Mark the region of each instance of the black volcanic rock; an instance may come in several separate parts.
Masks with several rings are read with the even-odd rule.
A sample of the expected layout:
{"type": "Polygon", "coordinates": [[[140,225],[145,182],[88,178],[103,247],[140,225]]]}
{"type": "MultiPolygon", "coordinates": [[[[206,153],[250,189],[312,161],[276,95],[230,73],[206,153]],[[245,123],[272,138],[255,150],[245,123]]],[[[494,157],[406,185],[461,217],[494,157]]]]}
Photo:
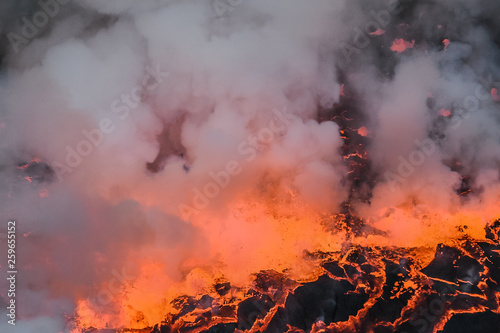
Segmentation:
{"type": "MultiPolygon", "coordinates": [[[[421,271],[426,275],[431,278],[448,281],[451,283],[447,285],[446,289],[454,292],[458,290],[468,293],[477,294],[482,294],[481,290],[478,288],[478,284],[481,279],[480,274],[484,271],[484,267],[475,259],[463,253],[459,249],[441,245],[439,245],[437,249],[435,257],[431,263],[421,271]]],[[[438,286],[445,282],[434,281],[434,284],[438,286]]]]}
{"type": "Polygon", "coordinates": [[[413,295],[413,291],[410,290],[401,292],[401,287],[404,281],[409,279],[408,271],[401,264],[397,264],[390,261],[385,261],[385,268],[386,282],[383,288],[383,293],[369,310],[367,315],[370,320],[374,322],[393,322],[400,317],[401,312],[413,295]]]}
{"type": "Polygon", "coordinates": [[[226,283],[218,283],[214,285],[214,287],[216,291],[220,296],[224,296],[225,295],[229,292],[231,288],[231,284],[228,282],[224,282],[226,283]]]}
{"type": "Polygon", "coordinates": [[[435,257],[428,266],[422,269],[422,273],[432,278],[436,278],[440,279],[454,282],[457,278],[457,270],[454,263],[457,259],[461,257],[462,253],[459,249],[439,244],[436,252],[435,257]]]}
{"type": "Polygon", "coordinates": [[[349,252],[349,253],[346,258],[346,260],[352,263],[362,264],[367,262],[367,260],[365,254],[366,250],[362,248],[356,248],[349,252]]]}
{"type": "Polygon", "coordinates": [[[157,326],[156,324],[151,332],[152,333],[170,333],[171,331],[171,330],[170,326],[166,325],[161,325],[160,327],[157,323],[157,326]]]}
{"type": "Polygon", "coordinates": [[[260,319],[265,317],[269,310],[275,305],[273,301],[269,296],[265,295],[255,296],[247,299],[243,301],[239,304],[237,312],[238,324],[238,329],[242,330],[246,330],[251,328],[256,320],[256,319],[260,319]]]}
{"type": "Polygon", "coordinates": [[[270,289],[283,290],[283,284],[285,279],[283,274],[277,272],[273,270],[267,270],[257,273],[255,279],[255,286],[264,291],[268,291],[270,289]]]}
{"type": "Polygon", "coordinates": [[[471,333],[475,332],[480,333],[500,333],[500,314],[497,314],[490,311],[478,313],[465,313],[455,314],[446,324],[443,330],[437,332],[441,333],[471,333]]]}
{"type": "Polygon", "coordinates": [[[500,246],[484,242],[477,243],[484,252],[484,257],[487,259],[483,262],[489,272],[489,277],[490,279],[488,283],[492,289],[496,290],[496,291],[500,292],[500,246]]]}
{"type": "Polygon", "coordinates": [[[338,264],[338,262],[333,261],[331,262],[327,262],[323,264],[323,268],[335,276],[342,278],[345,278],[346,276],[344,269],[338,264]]]}
{"type": "Polygon", "coordinates": [[[286,332],[287,330],[287,325],[289,321],[288,313],[286,309],[280,306],[281,307],[278,307],[272,318],[267,326],[262,332],[263,333],[279,333],[286,332]]]}
{"type": "Polygon", "coordinates": [[[500,244],[500,220],[497,220],[489,225],[485,228],[486,234],[486,238],[491,240],[497,243],[498,244],[500,244]]]}
{"type": "Polygon", "coordinates": [[[412,309],[410,317],[402,322],[396,329],[395,332],[418,333],[429,333],[433,332],[433,328],[442,318],[446,312],[446,303],[440,295],[433,291],[432,293],[425,295],[421,301],[412,309]]]}
{"type": "Polygon", "coordinates": [[[347,275],[350,279],[355,279],[356,277],[357,276],[361,274],[361,273],[355,266],[347,264],[347,265],[344,266],[344,269],[347,275]]]}
{"type": "Polygon", "coordinates": [[[237,324],[235,323],[221,323],[211,327],[207,330],[202,331],[199,333],[231,333],[235,331],[237,327],[237,324]]]}
{"type": "Polygon", "coordinates": [[[349,315],[355,315],[363,305],[367,298],[365,294],[361,293],[354,293],[355,287],[346,280],[333,280],[326,275],[322,275],[314,282],[308,283],[296,289],[293,293],[288,296],[285,305],[288,315],[290,325],[307,331],[319,320],[323,321],[327,326],[330,322],[344,321],[348,319],[349,315]]]}

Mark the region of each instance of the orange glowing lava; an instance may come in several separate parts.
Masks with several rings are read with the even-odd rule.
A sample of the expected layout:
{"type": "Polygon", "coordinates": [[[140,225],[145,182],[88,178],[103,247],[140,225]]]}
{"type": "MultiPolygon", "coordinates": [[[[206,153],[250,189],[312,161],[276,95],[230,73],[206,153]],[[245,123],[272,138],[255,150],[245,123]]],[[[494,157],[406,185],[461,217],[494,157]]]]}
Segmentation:
{"type": "Polygon", "coordinates": [[[390,49],[395,52],[396,52],[400,53],[405,51],[406,49],[410,49],[414,47],[415,43],[414,39],[410,42],[406,41],[403,39],[395,39],[390,49]]]}

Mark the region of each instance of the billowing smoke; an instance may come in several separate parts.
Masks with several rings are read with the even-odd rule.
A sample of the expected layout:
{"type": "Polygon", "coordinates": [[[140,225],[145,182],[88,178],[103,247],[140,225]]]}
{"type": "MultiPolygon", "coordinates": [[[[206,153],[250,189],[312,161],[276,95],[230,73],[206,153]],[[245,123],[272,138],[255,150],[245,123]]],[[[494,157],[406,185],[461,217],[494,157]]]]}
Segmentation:
{"type": "MultiPolygon", "coordinates": [[[[485,223],[498,216],[500,146],[498,80],[500,76],[498,21],[500,5],[485,1],[336,1],[274,0],[270,1],[132,0],[83,1],[43,0],[38,3],[5,1],[0,109],[0,189],[2,221],[17,220],[17,331],[64,332],[76,324],[82,327],[144,327],[161,321],[176,296],[208,289],[218,278],[244,285],[252,273],[269,268],[299,273],[309,269],[302,259],[304,251],[336,251],[346,242],[374,245],[421,246],[466,234],[482,238],[485,223]],[[356,230],[341,223],[356,217],[356,230]]],[[[2,279],[0,305],[3,310],[8,306],[6,279],[2,279]]],[[[12,327],[2,319],[2,331],[12,327]]],[[[7,253],[6,239],[2,239],[3,253],[7,253]]]]}

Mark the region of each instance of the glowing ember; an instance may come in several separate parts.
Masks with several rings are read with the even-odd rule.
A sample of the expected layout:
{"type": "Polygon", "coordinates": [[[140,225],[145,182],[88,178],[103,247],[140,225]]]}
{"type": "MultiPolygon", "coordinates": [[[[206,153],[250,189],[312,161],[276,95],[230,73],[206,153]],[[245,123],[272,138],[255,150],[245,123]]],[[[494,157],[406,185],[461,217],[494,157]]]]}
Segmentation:
{"type": "Polygon", "coordinates": [[[369,131],[368,130],[365,126],[360,127],[357,131],[358,133],[358,134],[364,137],[368,136],[369,131]]]}
{"type": "Polygon", "coordinates": [[[381,29],[376,29],[378,30],[369,33],[370,35],[379,36],[384,34],[385,32],[385,31],[381,29]]]}
{"type": "Polygon", "coordinates": [[[491,94],[495,101],[498,101],[496,102],[500,101],[500,96],[498,94],[498,90],[496,88],[492,88],[491,90],[491,94]]]}
{"type": "Polygon", "coordinates": [[[444,117],[450,117],[452,114],[450,110],[444,109],[440,109],[439,111],[439,115],[443,116],[444,117]]]}
{"type": "Polygon", "coordinates": [[[450,43],[449,39],[445,39],[443,40],[444,48],[446,49],[450,44],[450,43]]]}
{"type": "Polygon", "coordinates": [[[406,41],[403,39],[395,39],[390,49],[395,52],[396,52],[400,53],[405,51],[406,49],[410,49],[414,47],[415,43],[414,39],[410,42],[406,41]]]}

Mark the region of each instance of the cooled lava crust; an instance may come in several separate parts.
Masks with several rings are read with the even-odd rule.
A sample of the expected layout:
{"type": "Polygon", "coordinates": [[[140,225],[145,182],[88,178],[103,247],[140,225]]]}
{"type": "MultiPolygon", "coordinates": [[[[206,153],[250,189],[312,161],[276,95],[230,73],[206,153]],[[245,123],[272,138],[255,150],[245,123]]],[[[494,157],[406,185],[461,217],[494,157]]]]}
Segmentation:
{"type": "Polygon", "coordinates": [[[197,297],[183,296],[174,300],[178,313],[168,314],[162,323],[147,331],[152,333],[197,332],[207,333],[258,332],[267,333],[290,332],[327,332],[420,333],[424,332],[465,333],[479,332],[490,333],[500,333],[500,220],[486,227],[486,241],[478,241],[465,238],[455,241],[454,245],[438,245],[432,260],[423,267],[415,259],[427,250],[416,248],[380,248],[348,247],[345,251],[337,253],[308,253],[308,260],[317,261],[320,271],[315,281],[303,282],[292,280],[283,273],[272,271],[262,271],[256,274],[252,287],[243,293],[243,298],[233,295],[242,295],[241,290],[226,282],[215,283],[212,293],[197,297]]]}

